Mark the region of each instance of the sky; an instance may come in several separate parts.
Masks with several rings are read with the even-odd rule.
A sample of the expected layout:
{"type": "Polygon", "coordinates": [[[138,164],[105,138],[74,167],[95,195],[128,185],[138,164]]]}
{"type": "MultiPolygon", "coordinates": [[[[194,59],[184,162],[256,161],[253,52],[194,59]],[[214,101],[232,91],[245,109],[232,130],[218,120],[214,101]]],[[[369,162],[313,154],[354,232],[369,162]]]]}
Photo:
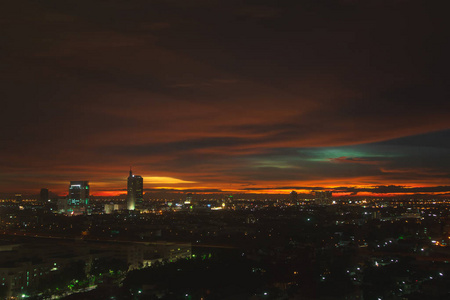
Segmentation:
{"type": "Polygon", "coordinates": [[[434,1],[374,0],[219,1],[215,0],[109,0],[35,1],[15,0],[0,3],[0,98],[0,193],[37,193],[43,186],[58,194],[66,194],[70,180],[90,180],[92,193],[98,195],[116,195],[124,192],[129,169],[144,177],[145,188],[149,191],[163,189],[180,191],[211,192],[287,193],[291,191],[332,190],[338,195],[407,195],[417,193],[448,194],[450,190],[450,110],[448,15],[434,1]]]}

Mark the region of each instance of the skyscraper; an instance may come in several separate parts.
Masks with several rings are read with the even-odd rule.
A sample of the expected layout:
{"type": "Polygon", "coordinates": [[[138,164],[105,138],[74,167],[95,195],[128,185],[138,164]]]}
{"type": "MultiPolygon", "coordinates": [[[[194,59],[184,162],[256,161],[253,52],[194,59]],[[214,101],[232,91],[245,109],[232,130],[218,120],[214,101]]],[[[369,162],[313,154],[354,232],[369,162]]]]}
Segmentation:
{"type": "Polygon", "coordinates": [[[296,191],[292,191],[290,194],[290,200],[291,204],[298,204],[298,193],[296,191]]]}
{"type": "Polygon", "coordinates": [[[130,169],[129,175],[127,183],[127,209],[129,210],[142,209],[143,195],[143,179],[141,176],[132,174],[132,170],[130,169]]]}
{"type": "Polygon", "coordinates": [[[66,213],[69,214],[89,214],[89,181],[72,181],[70,182],[66,213]]]}
{"type": "Polygon", "coordinates": [[[41,204],[42,204],[46,203],[49,199],[49,190],[46,188],[42,188],[40,191],[40,195],[39,200],[41,204]]]}

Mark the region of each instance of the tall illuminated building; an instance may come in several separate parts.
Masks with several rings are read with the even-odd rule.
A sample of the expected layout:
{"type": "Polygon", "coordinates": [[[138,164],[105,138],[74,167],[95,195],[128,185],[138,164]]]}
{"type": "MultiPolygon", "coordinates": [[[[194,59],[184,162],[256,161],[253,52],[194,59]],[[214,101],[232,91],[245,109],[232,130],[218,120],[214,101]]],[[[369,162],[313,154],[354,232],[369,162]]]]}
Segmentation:
{"type": "Polygon", "coordinates": [[[143,196],[143,179],[141,176],[132,174],[132,170],[130,168],[129,176],[127,182],[127,209],[130,210],[140,209],[142,208],[143,196]]]}
{"type": "Polygon", "coordinates": [[[89,181],[71,181],[70,183],[67,204],[66,213],[75,215],[82,214],[90,214],[89,203],[89,198],[90,192],[89,181]]]}

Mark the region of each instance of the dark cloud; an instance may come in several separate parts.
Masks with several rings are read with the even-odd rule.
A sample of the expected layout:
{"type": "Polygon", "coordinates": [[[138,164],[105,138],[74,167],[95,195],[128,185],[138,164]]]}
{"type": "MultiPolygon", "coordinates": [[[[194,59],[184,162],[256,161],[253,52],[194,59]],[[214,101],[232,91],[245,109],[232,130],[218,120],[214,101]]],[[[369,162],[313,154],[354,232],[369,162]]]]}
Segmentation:
{"type": "Polygon", "coordinates": [[[362,192],[366,192],[374,194],[409,194],[432,193],[437,193],[441,194],[450,192],[450,186],[441,186],[419,187],[410,187],[390,185],[391,186],[377,186],[365,188],[347,187],[336,187],[332,188],[328,187],[319,187],[297,186],[282,186],[268,187],[248,188],[242,189],[249,191],[259,191],[282,190],[299,190],[320,191],[327,190],[338,193],[348,193],[354,195],[362,192]]]}
{"type": "Polygon", "coordinates": [[[377,186],[381,185],[448,186],[450,161],[448,150],[449,109],[448,54],[450,49],[446,31],[448,20],[445,10],[436,9],[436,4],[419,1],[283,1],[275,5],[272,1],[118,1],[33,1],[22,0],[5,3],[0,11],[0,62],[3,71],[0,77],[0,95],[3,104],[0,113],[0,168],[0,190],[36,189],[50,181],[53,188],[74,176],[84,176],[102,182],[104,190],[110,189],[130,164],[149,176],[171,177],[193,182],[182,188],[234,190],[263,186],[377,186]]]}
{"type": "Polygon", "coordinates": [[[391,185],[389,186],[378,186],[370,188],[362,188],[342,187],[332,189],[338,192],[350,193],[355,194],[362,192],[366,192],[378,194],[406,194],[415,193],[413,194],[420,193],[443,193],[450,192],[450,186],[442,186],[420,187],[408,187],[391,185]]]}
{"type": "Polygon", "coordinates": [[[443,131],[439,131],[426,134],[404,137],[392,140],[384,141],[377,144],[384,145],[402,146],[409,147],[418,147],[439,148],[445,150],[450,148],[449,131],[445,130],[443,131]]]}
{"type": "Polygon", "coordinates": [[[159,143],[140,145],[118,146],[109,146],[106,148],[100,150],[102,151],[122,155],[128,155],[132,156],[141,155],[145,156],[148,155],[176,153],[183,152],[187,153],[193,150],[199,150],[207,148],[229,147],[240,146],[248,144],[252,144],[252,141],[247,139],[231,137],[213,137],[209,138],[204,138],[189,140],[166,143],[159,143]]]}

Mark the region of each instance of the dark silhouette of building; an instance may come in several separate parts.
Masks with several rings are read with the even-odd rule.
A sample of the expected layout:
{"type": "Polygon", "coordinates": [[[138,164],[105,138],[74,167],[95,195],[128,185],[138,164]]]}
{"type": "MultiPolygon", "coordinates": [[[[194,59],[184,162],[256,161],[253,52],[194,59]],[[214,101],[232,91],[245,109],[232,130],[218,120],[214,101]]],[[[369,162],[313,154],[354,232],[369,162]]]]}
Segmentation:
{"type": "Polygon", "coordinates": [[[40,203],[44,203],[48,202],[49,198],[49,190],[46,188],[42,188],[40,191],[40,195],[39,199],[40,203]]]}
{"type": "Polygon", "coordinates": [[[297,204],[298,200],[298,193],[296,191],[292,191],[290,194],[290,200],[291,204],[297,204]]]}
{"type": "Polygon", "coordinates": [[[143,179],[141,176],[132,174],[132,170],[130,169],[129,175],[127,183],[127,209],[129,210],[142,209],[143,197],[143,179]]]}
{"type": "Polygon", "coordinates": [[[332,204],[332,191],[316,191],[315,194],[315,203],[321,205],[328,205],[332,204]]]}

